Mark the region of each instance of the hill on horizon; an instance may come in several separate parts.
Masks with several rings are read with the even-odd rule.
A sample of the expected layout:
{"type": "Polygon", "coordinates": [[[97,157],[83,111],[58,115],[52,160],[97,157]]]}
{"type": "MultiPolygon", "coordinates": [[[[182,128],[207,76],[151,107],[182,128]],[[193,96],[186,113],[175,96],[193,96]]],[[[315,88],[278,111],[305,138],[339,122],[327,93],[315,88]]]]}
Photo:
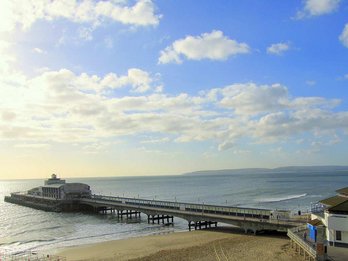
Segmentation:
{"type": "Polygon", "coordinates": [[[343,166],[327,165],[325,166],[289,166],[273,168],[250,168],[232,169],[210,170],[204,170],[185,173],[182,175],[213,175],[246,174],[250,174],[273,173],[297,173],[320,172],[327,172],[348,171],[348,166],[343,166]]]}

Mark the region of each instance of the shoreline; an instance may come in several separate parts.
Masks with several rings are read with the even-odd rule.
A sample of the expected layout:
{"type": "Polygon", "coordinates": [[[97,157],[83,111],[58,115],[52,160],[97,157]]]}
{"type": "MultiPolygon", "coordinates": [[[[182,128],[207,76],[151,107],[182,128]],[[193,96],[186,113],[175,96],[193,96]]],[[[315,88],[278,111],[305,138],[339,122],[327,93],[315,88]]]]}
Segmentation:
{"type": "Polygon", "coordinates": [[[168,260],[207,260],[250,260],[257,256],[259,260],[282,260],[286,261],[297,260],[301,260],[291,250],[289,246],[290,242],[286,236],[279,233],[271,233],[255,235],[250,234],[246,234],[241,230],[237,228],[227,227],[220,227],[212,229],[191,231],[175,232],[163,235],[153,235],[108,241],[104,242],[58,249],[54,254],[59,256],[66,257],[68,261],[73,260],[116,260],[120,261],[131,260],[137,261],[168,260]]]}

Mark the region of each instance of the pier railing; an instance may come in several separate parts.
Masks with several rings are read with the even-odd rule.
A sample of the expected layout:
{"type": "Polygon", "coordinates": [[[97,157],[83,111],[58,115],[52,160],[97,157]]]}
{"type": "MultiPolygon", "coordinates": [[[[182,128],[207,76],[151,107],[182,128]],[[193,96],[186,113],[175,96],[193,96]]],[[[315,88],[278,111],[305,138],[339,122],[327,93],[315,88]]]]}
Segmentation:
{"type": "Polygon", "coordinates": [[[305,240],[301,235],[306,229],[306,225],[302,225],[304,226],[299,226],[288,230],[287,234],[289,238],[295,242],[298,245],[305,251],[314,258],[316,258],[317,254],[317,253],[314,247],[305,240]]]}
{"type": "Polygon", "coordinates": [[[156,200],[142,199],[121,197],[109,196],[97,195],[93,195],[91,199],[101,200],[136,206],[153,207],[167,209],[188,211],[195,212],[213,213],[215,214],[230,215],[243,216],[259,218],[269,218],[271,214],[271,210],[265,209],[234,207],[213,205],[207,204],[188,203],[167,201],[156,200]]]}
{"type": "Polygon", "coordinates": [[[317,203],[312,203],[311,206],[311,213],[316,213],[314,214],[320,213],[324,213],[324,211],[328,208],[325,205],[319,202],[315,202],[317,203]]]}
{"type": "Polygon", "coordinates": [[[168,201],[154,200],[113,196],[93,195],[89,200],[101,201],[105,203],[126,205],[141,208],[157,208],[175,211],[194,212],[202,213],[202,215],[212,215],[227,216],[246,219],[255,220],[263,222],[296,226],[300,223],[304,223],[296,219],[292,219],[290,216],[290,211],[280,211],[278,212],[273,210],[258,208],[237,207],[229,206],[223,206],[206,204],[188,203],[168,201]]]}

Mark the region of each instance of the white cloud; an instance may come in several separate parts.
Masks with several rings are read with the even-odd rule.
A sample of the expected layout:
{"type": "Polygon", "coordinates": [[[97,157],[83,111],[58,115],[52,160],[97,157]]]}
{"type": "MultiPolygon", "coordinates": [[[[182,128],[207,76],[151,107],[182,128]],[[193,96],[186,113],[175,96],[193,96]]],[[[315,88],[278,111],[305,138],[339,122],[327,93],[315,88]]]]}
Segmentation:
{"type": "Polygon", "coordinates": [[[35,49],[34,47],[32,51],[39,54],[45,54],[46,52],[45,51],[41,49],[36,47],[35,49]]]}
{"type": "Polygon", "coordinates": [[[0,62],[0,75],[3,74],[5,75],[10,73],[8,72],[11,71],[12,65],[16,60],[14,56],[12,54],[11,48],[11,44],[8,42],[0,39],[0,53],[1,57],[0,62]]]}
{"type": "Polygon", "coordinates": [[[50,144],[46,143],[38,143],[32,144],[34,143],[30,143],[28,144],[17,144],[13,146],[16,148],[26,148],[33,149],[33,148],[35,149],[46,148],[50,146],[50,144]]]}
{"type": "Polygon", "coordinates": [[[175,63],[181,63],[183,58],[191,60],[200,60],[204,59],[217,60],[225,60],[234,55],[241,54],[249,53],[251,48],[245,43],[240,43],[225,36],[224,36],[222,31],[213,31],[210,33],[204,33],[199,36],[188,36],[183,39],[176,40],[172,45],[167,47],[160,52],[160,56],[158,62],[162,64],[174,62],[175,63]]]}
{"type": "Polygon", "coordinates": [[[150,144],[163,143],[168,142],[171,140],[167,137],[163,137],[165,138],[155,138],[141,141],[142,144],[150,144]]]}
{"type": "Polygon", "coordinates": [[[253,83],[246,84],[235,84],[219,89],[212,90],[222,96],[216,101],[221,107],[232,110],[239,115],[250,115],[252,116],[267,113],[285,110],[301,109],[306,108],[311,108],[315,107],[320,108],[334,108],[340,104],[340,99],[331,99],[331,100],[320,97],[305,97],[291,98],[286,87],[280,84],[264,85],[259,86],[253,83]]]}
{"type": "Polygon", "coordinates": [[[104,152],[108,151],[107,150],[108,145],[111,145],[107,143],[103,143],[97,142],[95,143],[90,143],[84,146],[83,145],[82,151],[87,154],[96,154],[104,152]]]}
{"type": "Polygon", "coordinates": [[[307,80],[305,83],[310,86],[312,86],[316,85],[316,81],[312,80],[307,80]]]}
{"type": "Polygon", "coordinates": [[[94,29],[93,27],[81,27],[80,29],[79,27],[78,34],[79,38],[84,40],[87,41],[91,41],[93,38],[93,34],[92,36],[94,29]]]}
{"type": "Polygon", "coordinates": [[[127,75],[118,77],[116,74],[112,73],[107,74],[101,81],[101,88],[110,88],[114,89],[119,88],[126,86],[130,86],[132,87],[132,91],[135,92],[142,93],[148,91],[152,88],[151,84],[153,83],[154,79],[152,79],[149,73],[140,69],[136,68],[131,68],[130,70],[129,68],[127,75]]]}
{"type": "Polygon", "coordinates": [[[96,6],[96,14],[104,16],[125,24],[137,25],[140,26],[157,25],[162,15],[155,15],[155,8],[153,2],[150,0],[138,0],[136,4],[132,7],[126,7],[113,4],[115,3],[104,1],[99,2],[96,6]]]}
{"type": "Polygon", "coordinates": [[[344,46],[348,48],[348,23],[347,23],[344,28],[340,36],[339,35],[339,40],[341,41],[344,46]]]}
{"type": "Polygon", "coordinates": [[[337,10],[339,6],[340,2],[340,0],[304,0],[304,5],[303,10],[299,11],[297,14],[297,18],[300,19],[311,16],[318,16],[328,14],[333,12],[337,10]]]}
{"type": "Polygon", "coordinates": [[[30,147],[25,144],[49,144],[53,142],[78,143],[84,146],[83,150],[88,153],[103,152],[108,147],[101,140],[115,138],[122,139],[122,136],[153,137],[139,142],[144,144],[167,142],[190,142],[213,141],[220,150],[235,148],[240,139],[256,142],[276,142],[293,138],[297,141],[302,133],[308,136],[328,135],[328,140],[344,140],[341,136],[345,131],[348,135],[348,111],[336,111],[341,100],[318,97],[292,97],[286,86],[280,84],[266,85],[258,85],[254,83],[241,83],[208,90],[193,96],[183,92],[173,96],[163,92],[156,93],[157,77],[137,68],[130,68],[124,76],[111,72],[105,75],[92,75],[85,73],[77,74],[70,70],[47,71],[33,78],[21,76],[18,72],[0,73],[0,95],[1,99],[0,110],[0,140],[14,140],[19,147],[30,147]],[[118,88],[123,88],[121,97],[118,92],[118,88]]]}
{"type": "Polygon", "coordinates": [[[222,98],[219,102],[220,106],[234,110],[238,114],[250,115],[279,110],[283,109],[287,107],[289,103],[288,96],[288,92],[286,87],[279,84],[275,84],[271,86],[258,86],[253,83],[248,84],[235,84],[224,88],[220,90],[221,95],[222,93],[222,98]]]}
{"type": "Polygon", "coordinates": [[[33,79],[29,82],[30,86],[39,86],[44,91],[48,89],[55,93],[55,98],[60,97],[60,99],[76,100],[81,98],[81,95],[87,92],[101,93],[110,89],[114,89],[126,87],[130,87],[131,91],[141,93],[151,90],[153,88],[152,84],[155,80],[151,77],[149,73],[137,68],[132,68],[128,70],[127,75],[119,76],[114,73],[110,73],[102,77],[95,75],[89,75],[85,73],[78,75],[67,69],[62,69],[58,71],[48,71],[33,79]]]}
{"type": "Polygon", "coordinates": [[[50,21],[58,19],[67,19],[73,22],[83,24],[90,24],[93,26],[97,26],[106,20],[114,21],[129,25],[140,26],[157,26],[162,15],[155,14],[155,6],[151,0],[139,0],[132,6],[126,6],[123,1],[96,1],[82,0],[78,1],[74,0],[55,0],[51,1],[41,0],[29,0],[25,1],[17,0],[2,0],[0,3],[0,14],[1,16],[0,31],[12,31],[18,26],[25,30],[31,27],[37,20],[45,20],[50,21]]]}
{"type": "Polygon", "coordinates": [[[267,53],[271,54],[280,55],[289,50],[290,48],[289,44],[285,43],[275,43],[277,44],[273,44],[267,48],[267,53]]]}

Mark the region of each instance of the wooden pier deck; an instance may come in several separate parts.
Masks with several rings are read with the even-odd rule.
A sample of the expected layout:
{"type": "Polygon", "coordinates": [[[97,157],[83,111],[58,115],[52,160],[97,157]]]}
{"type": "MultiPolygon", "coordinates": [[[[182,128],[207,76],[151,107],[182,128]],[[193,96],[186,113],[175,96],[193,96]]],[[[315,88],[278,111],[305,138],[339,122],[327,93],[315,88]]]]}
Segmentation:
{"type": "Polygon", "coordinates": [[[256,234],[259,231],[271,230],[285,232],[290,228],[305,224],[303,220],[279,217],[274,215],[274,211],[267,209],[233,207],[212,205],[199,204],[176,202],[153,200],[94,195],[90,198],[82,198],[78,200],[81,207],[95,211],[105,213],[110,212],[115,213],[119,216],[127,215],[127,217],[138,216],[142,213],[148,215],[148,222],[155,222],[160,223],[160,221],[164,224],[173,223],[173,216],[187,220],[190,230],[193,226],[196,229],[204,227],[209,227],[218,223],[230,224],[242,228],[246,232],[250,231],[256,234]]]}

